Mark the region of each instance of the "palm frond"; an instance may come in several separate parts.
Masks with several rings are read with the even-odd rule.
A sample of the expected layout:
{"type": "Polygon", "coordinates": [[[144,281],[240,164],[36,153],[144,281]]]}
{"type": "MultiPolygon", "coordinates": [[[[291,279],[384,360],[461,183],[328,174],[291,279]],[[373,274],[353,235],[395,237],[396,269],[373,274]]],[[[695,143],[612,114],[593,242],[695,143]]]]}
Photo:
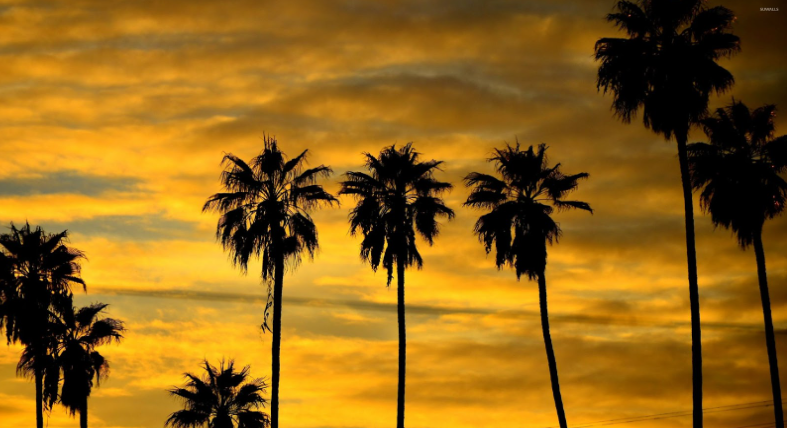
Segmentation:
{"type": "Polygon", "coordinates": [[[606,16],[607,21],[614,23],[619,28],[627,32],[632,37],[641,37],[651,31],[651,25],[650,21],[643,10],[635,3],[628,1],[619,1],[616,6],[618,13],[611,13],[606,16]]]}
{"type": "Polygon", "coordinates": [[[437,220],[438,217],[443,217],[449,220],[453,219],[455,215],[453,210],[444,205],[441,199],[431,196],[420,196],[413,202],[412,206],[415,212],[415,223],[416,229],[431,246],[439,232],[439,224],[437,220]]]}
{"type": "Polygon", "coordinates": [[[705,9],[696,14],[688,27],[686,31],[690,32],[693,38],[700,40],[709,35],[720,34],[724,34],[724,31],[731,29],[732,25],[736,18],[732,11],[722,6],[716,6],[711,8],[705,9]]]}
{"type": "Polygon", "coordinates": [[[587,211],[592,213],[593,211],[589,204],[585,202],[577,201],[556,200],[552,203],[558,208],[558,211],[563,211],[571,209],[579,209],[587,211]]]}
{"type": "Polygon", "coordinates": [[[165,423],[165,426],[169,426],[175,428],[195,428],[203,426],[209,418],[209,415],[203,412],[196,410],[184,409],[186,410],[180,410],[175,412],[170,415],[165,423]]]}
{"type": "Polygon", "coordinates": [[[243,411],[238,413],[237,417],[238,421],[238,428],[266,428],[270,426],[270,420],[267,414],[259,411],[243,411]]]}
{"type": "MultiPolygon", "coordinates": [[[[301,168],[306,159],[307,154],[309,150],[304,150],[302,153],[291,159],[285,162],[281,169],[281,174],[284,175],[290,174],[294,176],[302,177],[301,168]]],[[[297,177],[292,181],[297,183],[298,181],[297,177]]],[[[328,176],[331,174],[329,172],[328,176]]]]}
{"type": "Polygon", "coordinates": [[[333,174],[333,170],[327,166],[321,165],[314,168],[307,169],[298,175],[293,179],[293,184],[300,186],[304,184],[315,184],[318,178],[328,178],[333,174]]]}
{"type": "Polygon", "coordinates": [[[263,396],[267,388],[267,385],[263,379],[253,379],[238,388],[233,401],[235,405],[241,408],[255,408],[264,407],[267,401],[263,396]]]}
{"type": "Polygon", "coordinates": [[[763,145],[764,151],[777,173],[782,173],[787,167],[787,135],[777,137],[763,145]]]}

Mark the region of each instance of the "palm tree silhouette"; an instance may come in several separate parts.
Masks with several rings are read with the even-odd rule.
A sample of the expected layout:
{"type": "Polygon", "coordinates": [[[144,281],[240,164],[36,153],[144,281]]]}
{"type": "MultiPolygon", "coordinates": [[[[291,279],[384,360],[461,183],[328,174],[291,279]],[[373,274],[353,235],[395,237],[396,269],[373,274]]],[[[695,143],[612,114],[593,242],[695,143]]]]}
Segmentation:
{"type": "Polygon", "coordinates": [[[237,372],[234,367],[234,363],[231,359],[227,364],[223,360],[217,368],[204,361],[205,376],[201,377],[188,373],[184,375],[187,379],[186,387],[169,389],[171,395],[183,399],[185,409],[171,414],[164,425],[176,428],[194,428],[206,426],[213,428],[265,428],[271,425],[268,415],[256,409],[265,405],[266,401],[262,395],[267,387],[262,379],[247,380],[249,376],[249,365],[237,372]]]}
{"type": "Polygon", "coordinates": [[[77,309],[72,307],[63,314],[56,330],[59,343],[56,363],[62,371],[63,384],[60,399],[61,404],[66,407],[71,415],[80,414],[80,428],[88,428],[88,401],[93,385],[94,378],[97,386],[101,379],[108,375],[109,365],[107,361],[95,348],[113,341],[119,343],[122,338],[122,334],[125,329],[121,321],[110,318],[99,318],[100,314],[107,308],[107,304],[98,303],[77,309]]]}
{"type": "Polygon", "coordinates": [[[59,380],[59,371],[55,362],[56,342],[52,327],[60,313],[71,306],[71,286],[77,284],[86,287],[80,276],[80,261],[85,258],[83,253],[66,245],[68,236],[67,231],[50,235],[38,227],[33,230],[27,222],[23,227],[17,228],[11,224],[9,233],[0,235],[0,247],[5,273],[1,276],[3,297],[0,303],[0,327],[5,327],[8,343],[20,342],[25,346],[16,370],[20,374],[33,377],[36,389],[36,428],[43,428],[43,407],[51,408],[56,399],[59,380]]]}
{"type": "Polygon", "coordinates": [[[250,165],[232,154],[225,154],[222,163],[225,168],[220,181],[227,192],[213,194],[203,206],[203,212],[212,211],[221,213],[216,234],[224,249],[229,252],[232,263],[246,273],[251,256],[262,258],[261,278],[268,283],[269,302],[266,306],[262,327],[272,332],[272,378],[271,423],[273,428],[278,428],[279,383],[281,336],[282,291],[285,265],[295,268],[304,250],[312,259],[318,246],[318,234],[309,212],[320,205],[338,203],[337,199],[315,183],[317,178],[330,176],[332,169],[323,165],[308,169],[304,168],[307,150],[290,160],[280,149],[274,137],[265,136],[263,153],[253,158],[250,165]],[[272,331],[267,322],[271,304],[273,308],[273,326],[272,331]],[[272,291],[270,285],[271,279],[274,285],[272,291]]]}
{"type": "Polygon", "coordinates": [[[752,245],[755,251],[760,292],[763,310],[767,351],[769,360],[776,427],[784,428],[782,402],[775,339],[771,313],[762,236],[764,222],[782,213],[787,199],[787,182],[779,175],[787,170],[787,134],[774,139],[774,125],[775,105],[766,105],[751,112],[747,106],[734,100],[730,106],[717,110],[715,115],[702,121],[702,125],[711,143],[693,143],[688,146],[690,170],[694,189],[702,191],[700,198],[703,210],[710,213],[713,224],[733,229],[742,250],[752,245]]]}
{"type": "Polygon", "coordinates": [[[732,11],[720,6],[707,8],[704,0],[639,0],[616,2],[616,12],[607,15],[607,20],[626,32],[628,38],[601,38],[595,44],[595,59],[602,61],[598,71],[597,88],[613,94],[612,110],[627,124],[641,107],[644,125],[669,140],[674,137],[677,143],[683,190],[692,335],[693,400],[693,422],[695,428],[702,428],[702,364],[700,318],[693,216],[692,190],[687,157],[687,141],[690,128],[706,115],[710,92],[722,93],[734,84],[733,75],[716,63],[722,56],[730,56],[739,50],[739,38],[729,32],[735,17],[732,11]]]}
{"type": "Polygon", "coordinates": [[[454,218],[454,212],[445,205],[440,195],[452,188],[451,184],[438,181],[433,177],[434,171],[440,169],[441,161],[420,161],[420,154],[413,149],[411,142],[398,149],[394,145],[384,148],[378,158],[365,152],[367,173],[359,172],[347,172],[339,194],[352,195],[357,202],[350,214],[351,235],[355,235],[359,230],[363,236],[361,247],[361,257],[368,261],[374,271],[382,264],[387,271],[387,285],[390,286],[395,268],[398,283],[397,296],[399,355],[397,408],[397,428],[404,428],[406,353],[405,302],[404,298],[405,270],[412,265],[422,268],[423,262],[416,245],[416,230],[431,246],[440,229],[436,217],[454,218]]]}
{"type": "Polygon", "coordinates": [[[577,188],[579,180],[589,177],[587,173],[564,175],[560,170],[560,164],[548,167],[545,144],[540,144],[536,152],[531,145],[526,151],[521,151],[518,143],[513,148],[509,145],[504,149],[495,149],[495,155],[488,160],[494,163],[498,176],[474,172],[465,177],[465,184],[473,189],[464,205],[489,211],[478,219],[475,226],[475,233],[489,254],[495,248],[496,265],[499,269],[506,265],[514,267],[518,281],[523,274],[538,282],[542,330],[547,356],[554,400],[561,428],[566,428],[567,424],[559,386],[557,367],[549,327],[545,273],[547,258],[547,244],[557,243],[561,233],[560,226],[550,217],[554,210],[579,209],[592,212],[591,207],[585,202],[562,199],[577,188]]]}

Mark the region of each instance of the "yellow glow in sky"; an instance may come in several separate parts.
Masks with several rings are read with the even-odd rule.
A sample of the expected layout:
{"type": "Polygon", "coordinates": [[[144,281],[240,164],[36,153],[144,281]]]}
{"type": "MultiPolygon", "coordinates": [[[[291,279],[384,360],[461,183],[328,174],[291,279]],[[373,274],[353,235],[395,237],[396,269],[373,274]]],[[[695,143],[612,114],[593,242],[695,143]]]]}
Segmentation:
{"type": "MultiPolygon", "coordinates": [[[[274,134],[289,155],[309,148],[311,165],[329,164],[337,174],[322,183],[334,194],[344,171],[361,169],[363,152],[378,153],[382,147],[411,141],[424,158],[446,161],[438,178],[456,185],[445,201],[457,213],[431,247],[420,243],[425,268],[407,273],[408,333],[407,426],[413,428],[539,428],[557,425],[540,327],[536,284],[496,268],[471,231],[479,212],[461,207],[469,192],[460,181],[470,171],[492,171],[485,159],[504,142],[549,145],[548,155],[567,172],[590,172],[575,197],[591,204],[596,213],[557,213],[564,235],[550,250],[547,271],[552,333],[569,424],[691,410],[690,328],[680,181],[675,147],[636,122],[624,126],[609,110],[611,98],[597,92],[593,45],[598,38],[617,34],[602,18],[613,9],[613,1],[421,1],[411,0],[359,1],[12,1],[0,0],[0,224],[37,224],[52,232],[69,229],[72,245],[87,253],[83,274],[89,293],[77,293],[76,304],[110,303],[109,315],[126,321],[128,331],[123,343],[100,348],[111,364],[110,376],[90,397],[90,424],[98,428],[158,428],[179,405],[165,390],[181,383],[183,372],[198,372],[201,359],[233,358],[257,377],[270,377],[270,335],[260,331],[265,291],[256,261],[244,277],[234,270],[214,238],[217,215],[200,213],[206,198],[219,190],[220,159],[226,151],[247,159],[261,151],[263,134],[274,134]]],[[[340,206],[315,212],[321,251],[284,278],[281,424],[286,428],[391,427],[395,422],[397,350],[395,288],[387,289],[385,272],[374,273],[358,257],[359,240],[348,234],[349,197],[340,206]]],[[[741,251],[728,231],[716,230],[696,206],[696,222],[703,328],[706,408],[771,399],[754,253],[741,251]]],[[[787,109],[784,12],[760,13],[761,1],[723,1],[735,13],[743,52],[722,62],[737,78],[732,92],[711,99],[712,109],[729,103],[733,95],[752,107],[771,102],[787,109]]],[[[787,218],[768,221],[764,237],[779,357],[787,362],[787,218]]],[[[0,427],[30,427],[35,421],[33,383],[14,374],[21,347],[13,344],[0,351],[0,427]]],[[[771,421],[771,408],[758,407],[705,415],[706,427],[730,428],[771,421]]],[[[690,426],[690,416],[638,422],[638,428],[690,426]]],[[[58,406],[47,419],[50,428],[79,426],[58,406]]],[[[776,116],[777,135],[787,134],[787,120],[776,116]]],[[[705,138],[695,130],[690,142],[705,138]]]]}

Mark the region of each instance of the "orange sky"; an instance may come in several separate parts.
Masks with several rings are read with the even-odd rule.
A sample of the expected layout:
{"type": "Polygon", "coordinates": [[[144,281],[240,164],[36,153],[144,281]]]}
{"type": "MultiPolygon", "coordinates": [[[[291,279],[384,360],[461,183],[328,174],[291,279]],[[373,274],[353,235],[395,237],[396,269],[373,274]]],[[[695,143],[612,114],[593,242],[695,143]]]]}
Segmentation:
{"type": "MultiPolygon", "coordinates": [[[[617,32],[601,18],[612,9],[613,1],[398,0],[374,1],[109,1],[21,2],[0,0],[0,224],[31,222],[51,231],[70,230],[72,245],[88,253],[84,271],[89,293],[77,295],[77,305],[98,301],[111,304],[110,315],[127,321],[124,343],[101,348],[112,364],[111,375],[90,398],[92,427],[159,428],[178,405],[164,390],[181,382],[184,371],[197,371],[201,359],[233,358],[256,376],[269,376],[270,335],[259,330],[264,303],[248,296],[263,296],[256,262],[245,277],[232,268],[214,237],[216,215],[200,213],[205,199],[219,190],[220,159],[225,151],[248,159],[261,150],[263,133],[274,134],[287,154],[309,148],[311,164],[329,164],[338,173],[324,184],[335,193],[341,172],[361,168],[362,152],[411,141],[424,156],[446,161],[441,178],[457,185],[446,201],[458,214],[430,249],[423,243],[424,269],[407,273],[408,333],[407,424],[410,428],[453,427],[539,428],[557,425],[540,328],[535,282],[517,281],[512,271],[497,271],[471,232],[478,212],[460,207],[469,192],[460,183],[467,172],[490,170],[483,159],[506,142],[547,143],[549,155],[569,173],[590,172],[575,197],[590,202],[596,213],[558,213],[565,236],[550,251],[547,272],[552,333],[569,424],[691,409],[689,318],[680,182],[675,147],[637,124],[623,125],[609,111],[610,98],[595,91],[594,40],[617,32]]],[[[385,272],[375,274],[358,259],[358,239],[349,236],[346,219],[351,199],[342,199],[343,206],[315,213],[322,251],[285,278],[282,357],[281,420],[286,428],[389,427],[396,417],[396,291],[385,288],[385,272]]],[[[715,230],[698,208],[696,221],[703,327],[706,407],[763,401],[771,398],[753,251],[741,252],[727,230],[715,230]]],[[[733,95],[752,107],[771,102],[787,109],[784,12],[759,12],[781,1],[724,1],[739,17],[734,31],[742,38],[742,53],[722,62],[738,80],[732,92],[712,99],[712,108],[728,104],[733,95]]],[[[768,222],[764,238],[780,359],[787,362],[787,217],[768,222]]],[[[0,426],[25,428],[34,422],[34,383],[14,376],[19,346],[0,350],[0,426]]],[[[771,421],[770,407],[707,414],[707,427],[730,428],[771,421]]],[[[637,423],[639,428],[689,426],[690,416],[637,423]]],[[[49,417],[49,428],[78,426],[59,406],[49,417]]],[[[785,114],[776,117],[777,134],[787,134],[785,114]]]]}

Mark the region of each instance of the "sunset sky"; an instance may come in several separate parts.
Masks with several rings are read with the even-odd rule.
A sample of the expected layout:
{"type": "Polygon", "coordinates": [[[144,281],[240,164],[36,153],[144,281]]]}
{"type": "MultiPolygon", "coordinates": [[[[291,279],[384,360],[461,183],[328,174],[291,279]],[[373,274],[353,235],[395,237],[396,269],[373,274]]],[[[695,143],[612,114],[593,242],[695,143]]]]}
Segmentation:
{"type": "MultiPolygon", "coordinates": [[[[54,232],[69,229],[72,245],[88,254],[82,270],[88,293],[76,292],[76,304],[109,303],[109,315],[127,322],[124,342],[98,348],[110,361],[111,373],[90,398],[91,427],[158,428],[179,405],[165,390],[183,382],[183,372],[198,372],[201,360],[234,359],[258,377],[270,377],[270,334],[260,331],[265,294],[256,260],[245,277],[233,268],[214,237],[217,215],[200,212],[207,197],[218,191],[223,153],[249,159],[261,151],[263,135],[275,135],[284,151],[293,156],[308,148],[310,165],[329,164],[336,174],[322,183],[335,194],[342,173],[362,168],[362,153],[412,141],[424,158],[446,161],[437,177],[456,185],[445,201],[457,212],[431,247],[420,241],[425,267],[407,272],[408,369],[406,421],[409,428],[543,428],[557,425],[539,319],[537,285],[496,267],[471,231],[480,212],[460,206],[469,193],[460,180],[470,171],[492,171],[485,159],[504,143],[547,144],[549,157],[568,173],[589,172],[573,197],[589,202],[596,211],[556,214],[565,235],[549,252],[547,273],[552,332],[568,425],[691,410],[691,351],[682,200],[676,147],[635,122],[625,126],[610,111],[611,98],[596,91],[593,46],[598,38],[620,34],[602,18],[615,6],[613,1],[532,0],[230,1],[184,0],[23,2],[0,0],[0,227],[28,222],[54,232]]],[[[358,256],[360,240],[348,234],[347,215],[353,200],[341,197],[341,205],[314,213],[321,251],[284,277],[281,425],[288,428],[391,427],[396,419],[396,288],[386,288],[385,272],[374,273],[358,256]]],[[[715,230],[695,199],[705,378],[705,407],[762,402],[771,396],[754,253],[741,251],[728,230],[715,230]]],[[[787,134],[787,4],[782,0],[708,1],[735,10],[742,53],[720,62],[737,78],[733,91],[711,99],[712,108],[728,105],[734,97],[752,107],[777,103],[776,134],[787,134]],[[760,12],[760,7],[780,7],[782,12],[760,12]]],[[[787,215],[766,223],[764,238],[779,357],[787,365],[787,215]]],[[[30,427],[35,421],[34,382],[15,376],[20,346],[0,348],[0,427],[30,427]]],[[[751,407],[705,415],[708,428],[734,428],[773,421],[771,407],[751,407]]],[[[620,426],[690,427],[690,415],[620,426]]],[[[58,406],[48,417],[48,428],[79,426],[58,406]]],[[[689,141],[703,141],[704,135],[695,129],[689,141]]]]}

